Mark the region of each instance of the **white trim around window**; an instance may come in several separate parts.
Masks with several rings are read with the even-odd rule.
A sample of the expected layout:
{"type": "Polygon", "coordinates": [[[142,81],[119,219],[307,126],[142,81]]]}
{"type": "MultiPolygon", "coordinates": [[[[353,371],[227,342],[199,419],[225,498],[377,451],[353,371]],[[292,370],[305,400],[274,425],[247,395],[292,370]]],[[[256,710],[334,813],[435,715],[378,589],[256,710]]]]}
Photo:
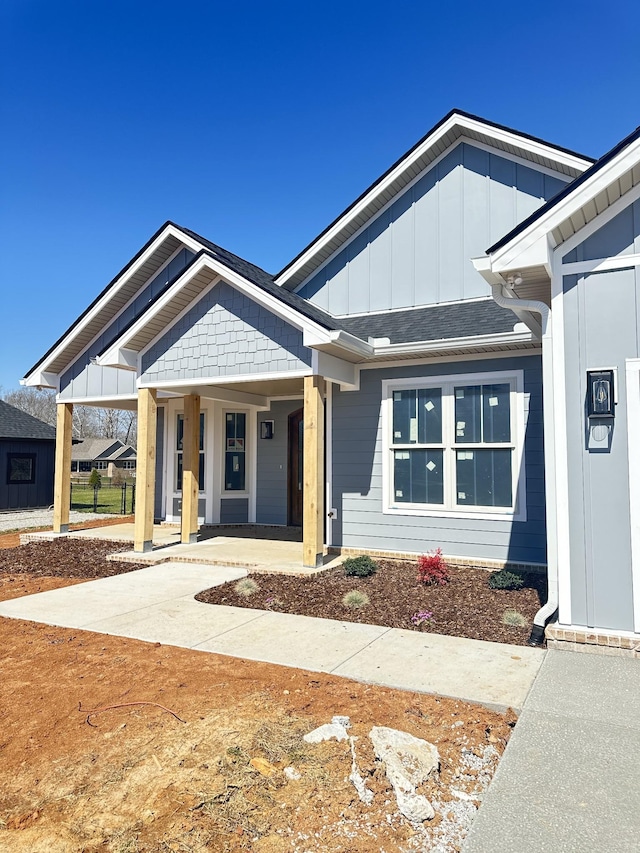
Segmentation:
{"type": "MultiPolygon", "coordinates": [[[[382,447],[383,513],[395,515],[526,521],[526,490],[524,456],[524,375],[522,370],[382,380],[382,447]],[[470,464],[481,451],[508,451],[510,455],[511,483],[498,506],[472,503],[473,498],[457,482],[460,462],[470,464]],[[408,500],[401,483],[396,483],[396,464],[405,460],[412,465],[411,456],[420,451],[427,461],[426,466],[433,475],[430,486],[421,486],[425,491],[424,500],[408,500]],[[502,386],[483,403],[481,389],[479,406],[480,418],[476,440],[472,440],[467,424],[456,417],[456,394],[471,386],[502,386]],[[415,391],[416,407],[421,406],[439,421],[432,436],[427,435],[429,427],[423,423],[416,408],[416,417],[408,419],[406,429],[394,424],[393,404],[405,398],[411,406],[411,395],[400,395],[404,391],[415,391]],[[501,403],[504,411],[505,400],[509,400],[509,419],[501,422],[503,435],[492,441],[485,435],[483,410],[490,411],[501,403]],[[505,506],[507,498],[512,502],[505,506]]],[[[458,413],[463,404],[458,400],[458,413]]],[[[507,454],[499,453],[504,461],[507,454]]]]}

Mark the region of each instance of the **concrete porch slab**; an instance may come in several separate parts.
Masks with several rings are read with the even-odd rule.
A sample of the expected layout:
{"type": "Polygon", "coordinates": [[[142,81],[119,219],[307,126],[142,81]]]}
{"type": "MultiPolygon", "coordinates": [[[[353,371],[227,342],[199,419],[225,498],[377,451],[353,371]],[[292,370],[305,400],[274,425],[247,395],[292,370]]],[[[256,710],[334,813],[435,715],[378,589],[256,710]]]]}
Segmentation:
{"type": "MultiPolygon", "coordinates": [[[[262,531],[256,526],[249,526],[246,531],[234,527],[203,528],[196,543],[181,545],[179,528],[162,524],[153,527],[152,551],[144,553],[129,551],[119,552],[109,556],[109,560],[154,566],[170,561],[175,562],[245,568],[255,572],[269,572],[297,575],[315,574],[338,565],[342,562],[342,558],[334,555],[326,556],[323,566],[316,568],[306,568],[302,565],[303,557],[303,547],[301,542],[295,541],[287,528],[269,534],[269,528],[262,531]]],[[[60,536],[122,543],[134,541],[134,523],[124,523],[102,528],[95,528],[63,534],[54,534],[50,532],[27,534],[22,538],[26,542],[49,541],[60,536]]]]}

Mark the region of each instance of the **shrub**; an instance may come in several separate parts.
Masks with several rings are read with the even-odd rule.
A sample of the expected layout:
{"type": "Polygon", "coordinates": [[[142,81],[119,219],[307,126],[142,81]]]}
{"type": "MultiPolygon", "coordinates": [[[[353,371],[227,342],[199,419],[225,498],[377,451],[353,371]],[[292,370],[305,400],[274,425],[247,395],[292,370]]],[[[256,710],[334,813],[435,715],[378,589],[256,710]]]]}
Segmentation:
{"type": "Polygon", "coordinates": [[[351,576],[366,577],[372,575],[377,571],[378,565],[372,558],[366,555],[348,558],[344,561],[343,566],[346,575],[351,576]]]}
{"type": "Polygon", "coordinates": [[[101,488],[102,482],[102,478],[98,470],[94,468],[91,472],[88,482],[89,486],[91,486],[98,489],[101,488]]]}
{"type": "Polygon", "coordinates": [[[257,592],[259,589],[258,583],[251,578],[245,577],[237,582],[234,587],[235,592],[241,597],[248,598],[257,592]]]}
{"type": "Polygon", "coordinates": [[[520,590],[524,584],[522,576],[504,569],[501,570],[494,572],[490,575],[488,583],[491,589],[514,590],[520,590]]]}
{"type": "Polygon", "coordinates": [[[511,609],[506,609],[502,618],[502,623],[510,627],[522,628],[527,626],[528,622],[526,618],[522,614],[515,610],[511,609]]]}
{"type": "Polygon", "coordinates": [[[355,609],[369,605],[369,598],[365,593],[358,590],[351,590],[345,594],[342,600],[343,605],[351,609],[355,609]]]}
{"type": "Polygon", "coordinates": [[[418,580],[427,585],[445,585],[449,580],[449,571],[446,563],[443,558],[441,549],[439,547],[434,553],[423,555],[419,558],[418,565],[418,580]]]}

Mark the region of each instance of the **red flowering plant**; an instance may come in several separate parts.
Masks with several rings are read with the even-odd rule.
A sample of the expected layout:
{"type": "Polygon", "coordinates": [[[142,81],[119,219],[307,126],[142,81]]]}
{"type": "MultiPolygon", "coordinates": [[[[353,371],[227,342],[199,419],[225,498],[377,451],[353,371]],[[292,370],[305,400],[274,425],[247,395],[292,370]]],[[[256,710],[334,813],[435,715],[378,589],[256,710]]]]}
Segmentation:
{"type": "Polygon", "coordinates": [[[435,552],[420,556],[418,563],[418,574],[417,579],[426,585],[444,585],[448,583],[449,579],[449,571],[446,563],[442,555],[442,551],[439,547],[435,552]]]}

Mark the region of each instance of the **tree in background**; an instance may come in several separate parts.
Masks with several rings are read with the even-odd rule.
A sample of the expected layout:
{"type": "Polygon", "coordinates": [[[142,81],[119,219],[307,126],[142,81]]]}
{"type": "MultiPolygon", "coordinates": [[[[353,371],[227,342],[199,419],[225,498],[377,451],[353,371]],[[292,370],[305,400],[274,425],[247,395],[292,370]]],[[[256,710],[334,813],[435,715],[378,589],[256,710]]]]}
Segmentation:
{"type": "MultiPolygon", "coordinates": [[[[111,438],[120,440],[135,447],[137,430],[137,416],[135,411],[101,408],[90,406],[74,405],[73,414],[73,437],[78,439],[93,438],[111,438]]],[[[56,400],[54,391],[26,386],[2,394],[0,388],[0,397],[9,404],[53,426],[56,426],[56,400]]]]}

